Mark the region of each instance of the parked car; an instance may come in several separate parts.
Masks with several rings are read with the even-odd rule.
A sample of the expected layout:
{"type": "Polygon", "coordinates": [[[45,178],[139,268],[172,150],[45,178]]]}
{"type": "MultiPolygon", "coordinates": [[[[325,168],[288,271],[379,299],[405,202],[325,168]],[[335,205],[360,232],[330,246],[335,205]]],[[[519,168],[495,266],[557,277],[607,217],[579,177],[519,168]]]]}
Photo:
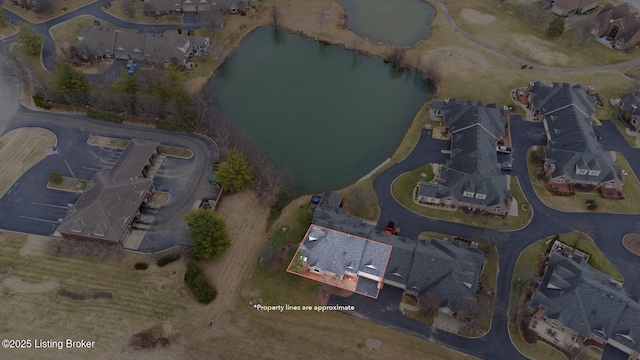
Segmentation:
{"type": "Polygon", "coordinates": [[[393,234],[394,230],[396,229],[396,225],[395,224],[393,221],[389,221],[386,226],[384,232],[385,234],[389,234],[389,235],[393,234]]]}
{"type": "Polygon", "coordinates": [[[512,170],[512,164],[510,163],[498,163],[499,168],[502,170],[512,170]]]}
{"type": "Polygon", "coordinates": [[[498,151],[496,152],[508,154],[512,152],[512,149],[510,147],[502,146],[497,146],[496,150],[498,151]]]}
{"type": "Polygon", "coordinates": [[[134,63],[129,67],[128,72],[129,75],[133,75],[137,70],[139,66],[139,64],[138,63],[134,63]]]}

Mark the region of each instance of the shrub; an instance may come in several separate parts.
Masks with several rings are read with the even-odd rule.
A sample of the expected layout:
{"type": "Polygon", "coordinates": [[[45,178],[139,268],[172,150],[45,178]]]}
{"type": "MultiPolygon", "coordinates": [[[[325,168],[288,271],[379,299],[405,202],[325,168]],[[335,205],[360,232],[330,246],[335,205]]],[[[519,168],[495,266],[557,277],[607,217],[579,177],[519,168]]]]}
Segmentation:
{"type": "Polygon", "coordinates": [[[195,260],[189,260],[187,263],[187,268],[184,279],[199,303],[207,304],[214,300],[217,296],[217,290],[209,284],[204,274],[202,269],[195,260]]]}
{"type": "Polygon", "coordinates": [[[190,133],[194,132],[194,129],[192,125],[186,124],[174,124],[168,123],[160,122],[155,126],[159,129],[188,132],[190,133]]]}
{"type": "Polygon", "coordinates": [[[135,269],[140,270],[144,270],[148,268],[148,264],[144,262],[137,262],[134,266],[135,269]]]}
{"type": "Polygon", "coordinates": [[[51,109],[51,106],[41,95],[37,94],[36,94],[32,96],[32,100],[33,99],[35,105],[41,108],[46,109],[51,109]]]}
{"type": "Polygon", "coordinates": [[[598,206],[596,201],[592,199],[588,199],[587,201],[586,199],[586,208],[589,210],[596,210],[598,206]]]}
{"type": "Polygon", "coordinates": [[[86,115],[92,118],[98,119],[110,122],[116,123],[120,123],[124,122],[122,118],[116,115],[108,113],[96,111],[94,110],[87,110],[86,115]]]}
{"type": "Polygon", "coordinates": [[[179,259],[180,258],[180,254],[176,254],[172,255],[169,255],[157,260],[157,266],[162,267],[179,259]]]}
{"type": "Polygon", "coordinates": [[[51,182],[53,184],[61,184],[63,180],[62,176],[59,172],[55,171],[54,171],[49,174],[49,182],[51,182]]]}

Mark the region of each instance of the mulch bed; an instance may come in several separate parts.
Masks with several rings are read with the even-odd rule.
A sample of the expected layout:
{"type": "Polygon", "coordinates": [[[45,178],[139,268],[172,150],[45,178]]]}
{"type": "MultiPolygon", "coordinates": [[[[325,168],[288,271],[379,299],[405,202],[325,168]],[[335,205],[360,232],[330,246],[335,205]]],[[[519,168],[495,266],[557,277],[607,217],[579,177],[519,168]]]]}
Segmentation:
{"type": "Polygon", "coordinates": [[[623,246],[628,250],[634,254],[638,256],[640,256],[640,234],[636,233],[629,233],[631,234],[626,234],[623,238],[623,246]]]}

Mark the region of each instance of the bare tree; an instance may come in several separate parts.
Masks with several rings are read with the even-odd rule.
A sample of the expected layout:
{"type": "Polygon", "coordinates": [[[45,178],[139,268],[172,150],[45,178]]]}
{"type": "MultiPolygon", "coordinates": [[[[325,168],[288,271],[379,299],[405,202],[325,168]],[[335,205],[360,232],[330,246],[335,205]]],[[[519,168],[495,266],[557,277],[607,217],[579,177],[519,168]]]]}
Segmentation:
{"type": "Polygon", "coordinates": [[[572,228],[579,233],[576,238],[574,246],[578,246],[581,241],[590,240],[592,235],[595,233],[595,227],[590,222],[586,221],[580,221],[573,224],[572,228]]]}
{"type": "Polygon", "coordinates": [[[453,305],[453,309],[457,314],[458,318],[472,317],[474,313],[476,306],[476,302],[472,299],[463,297],[455,300],[453,305]]]}
{"type": "Polygon", "coordinates": [[[135,15],[135,5],[134,1],[130,0],[122,0],[122,9],[125,15],[129,16],[129,18],[134,19],[135,15]]]}
{"type": "Polygon", "coordinates": [[[417,72],[428,79],[432,84],[437,86],[442,80],[442,72],[438,60],[432,57],[420,57],[417,72]]]}
{"type": "Polygon", "coordinates": [[[280,16],[279,11],[276,5],[274,5],[272,9],[272,19],[273,25],[277,27],[279,24],[279,20],[280,16]]]}
{"type": "Polygon", "coordinates": [[[404,59],[406,51],[406,49],[398,47],[393,47],[387,59],[390,64],[395,68],[403,68],[402,63],[404,59]]]}
{"type": "Polygon", "coordinates": [[[437,313],[440,305],[440,301],[438,295],[434,293],[427,293],[420,298],[418,304],[421,314],[426,318],[433,316],[437,313]]]}
{"type": "Polygon", "coordinates": [[[368,192],[361,186],[357,185],[351,187],[348,191],[350,198],[348,204],[349,209],[352,213],[357,214],[361,214],[366,208],[368,203],[372,200],[369,192],[368,192]]]}

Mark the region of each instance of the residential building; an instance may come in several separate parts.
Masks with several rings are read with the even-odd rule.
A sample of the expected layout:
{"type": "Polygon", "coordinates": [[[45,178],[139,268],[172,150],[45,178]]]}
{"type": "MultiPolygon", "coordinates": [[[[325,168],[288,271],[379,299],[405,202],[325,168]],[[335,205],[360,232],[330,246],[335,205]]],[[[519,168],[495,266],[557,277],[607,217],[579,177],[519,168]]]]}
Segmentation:
{"type": "Polygon", "coordinates": [[[121,31],[101,26],[91,26],[84,29],[78,36],[79,41],[75,46],[81,57],[87,60],[106,58],[130,59],[154,63],[185,63],[192,57],[206,54],[211,44],[209,38],[203,37],[173,34],[167,35],[147,33],[141,34],[121,31]]]}
{"type": "Polygon", "coordinates": [[[591,34],[598,38],[605,38],[610,41],[612,48],[623,50],[633,50],[640,42],[640,24],[638,12],[632,12],[630,5],[626,2],[622,2],[617,5],[606,4],[594,18],[591,25],[591,34]]]}
{"type": "Polygon", "coordinates": [[[552,252],[549,257],[547,266],[540,285],[533,295],[530,305],[534,311],[533,320],[543,322],[546,326],[530,326],[535,331],[549,328],[553,329],[540,335],[560,338],[556,333],[567,334],[566,338],[571,339],[575,342],[590,340],[601,345],[608,344],[628,354],[631,359],[640,360],[640,304],[627,295],[619,282],[590,267],[582,257],[575,257],[557,252],[552,252]]]}
{"type": "Polygon", "coordinates": [[[342,207],[342,199],[336,192],[330,191],[325,193],[314,212],[312,223],[299,248],[302,253],[303,273],[296,274],[370,297],[377,297],[377,292],[384,284],[402,289],[407,294],[418,300],[426,294],[435,294],[438,298],[440,311],[450,314],[456,312],[460,303],[475,305],[478,279],[484,265],[484,257],[482,253],[474,249],[469,248],[466,242],[456,240],[449,242],[433,239],[417,241],[376,231],[374,227],[361,219],[347,213],[342,207]],[[383,259],[385,270],[381,272],[382,267],[383,259]]]}
{"type": "Polygon", "coordinates": [[[621,199],[625,198],[622,188],[624,183],[621,168],[615,163],[611,153],[604,150],[597,139],[591,123],[595,110],[594,106],[595,98],[579,84],[574,86],[567,83],[555,83],[551,86],[546,86],[539,81],[529,86],[528,92],[529,105],[534,111],[534,115],[543,118],[547,139],[544,167],[547,188],[551,191],[559,193],[569,193],[577,189],[588,191],[594,188],[601,197],[613,199],[621,199]]]}
{"type": "Polygon", "coordinates": [[[132,229],[131,225],[140,214],[140,207],[145,204],[155,191],[152,179],[147,178],[147,169],[154,165],[154,156],[158,153],[157,149],[158,143],[133,139],[125,149],[111,170],[99,170],[93,178],[93,186],[83,192],[75,204],[71,205],[66,216],[56,230],[63,238],[78,240],[95,241],[111,244],[121,245],[132,229]]]}
{"type": "Polygon", "coordinates": [[[292,272],[292,273],[376,299],[380,291],[391,251],[391,246],[378,242],[316,225],[311,225],[301,243],[297,255],[299,259],[294,258],[293,261],[302,261],[302,273],[292,272]]]}
{"type": "Polygon", "coordinates": [[[507,131],[507,121],[499,105],[469,101],[465,104],[457,99],[432,100],[430,112],[433,117],[440,118],[447,134],[451,134],[451,157],[442,168],[437,183],[420,182],[418,193],[418,202],[454,208],[463,207],[471,211],[500,216],[507,216],[512,198],[507,182],[507,177],[501,174],[497,156],[497,146],[505,144],[505,135],[507,131]]]}
{"type": "Polygon", "coordinates": [[[623,121],[632,129],[637,132],[640,132],[640,101],[633,93],[628,93],[621,97],[618,106],[619,111],[618,118],[623,121]]]}
{"type": "Polygon", "coordinates": [[[551,10],[554,14],[561,16],[565,16],[573,14],[584,14],[597,8],[598,2],[597,0],[555,0],[552,5],[551,10]]]}
{"type": "Polygon", "coordinates": [[[418,300],[427,294],[434,294],[438,299],[440,311],[450,314],[457,312],[460,305],[466,302],[474,307],[477,303],[476,296],[479,275],[483,271],[484,261],[484,255],[480,251],[468,248],[468,243],[457,240],[450,242],[434,239],[418,241],[384,234],[377,234],[372,237],[393,246],[384,280],[385,284],[403,289],[406,294],[418,300]]]}
{"type": "Polygon", "coordinates": [[[218,5],[216,1],[212,0],[144,0],[144,5],[145,13],[149,15],[160,16],[171,14],[186,13],[193,12],[198,13],[202,11],[207,12],[214,10],[217,10],[218,5]]]}

